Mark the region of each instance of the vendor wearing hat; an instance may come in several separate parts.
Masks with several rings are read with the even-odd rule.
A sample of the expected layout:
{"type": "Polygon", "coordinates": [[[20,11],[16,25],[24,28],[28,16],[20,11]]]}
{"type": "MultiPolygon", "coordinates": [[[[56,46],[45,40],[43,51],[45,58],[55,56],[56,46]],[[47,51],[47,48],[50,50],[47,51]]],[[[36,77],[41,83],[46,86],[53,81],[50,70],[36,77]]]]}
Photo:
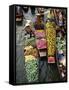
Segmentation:
{"type": "Polygon", "coordinates": [[[28,35],[29,33],[30,37],[34,36],[34,33],[31,20],[27,20],[27,22],[25,26],[26,35],[27,33],[28,35]]]}
{"type": "Polygon", "coordinates": [[[43,19],[40,13],[37,13],[36,16],[36,21],[34,22],[34,26],[35,30],[45,29],[44,28],[44,24],[43,19]]]}

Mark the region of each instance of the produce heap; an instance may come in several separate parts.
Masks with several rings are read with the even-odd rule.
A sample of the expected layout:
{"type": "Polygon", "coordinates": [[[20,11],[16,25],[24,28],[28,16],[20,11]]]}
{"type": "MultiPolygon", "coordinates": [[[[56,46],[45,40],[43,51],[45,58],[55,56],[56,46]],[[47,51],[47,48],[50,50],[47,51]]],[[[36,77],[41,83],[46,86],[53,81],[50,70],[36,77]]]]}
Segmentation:
{"type": "MultiPolygon", "coordinates": [[[[56,26],[54,22],[49,21],[46,23],[46,40],[47,40],[47,51],[48,51],[48,59],[49,59],[49,57],[54,57],[55,56],[55,50],[56,50],[56,26]]],[[[48,60],[48,62],[50,61],[51,63],[55,62],[55,59],[53,58],[51,59],[51,60],[48,60]],[[54,59],[53,61],[52,59],[54,59]],[[51,60],[52,60],[52,61],[51,60]]]]}
{"type": "Polygon", "coordinates": [[[28,81],[28,82],[32,83],[30,82],[37,82],[38,80],[38,61],[34,56],[30,55],[26,56],[25,57],[25,62],[26,74],[28,81]]]}
{"type": "Polygon", "coordinates": [[[38,62],[37,55],[38,57],[37,49],[32,45],[35,45],[34,41],[35,43],[35,40],[32,36],[31,39],[27,39],[25,42],[25,46],[24,50],[25,50],[24,54],[25,58],[25,65],[26,75],[28,82],[29,84],[29,82],[31,83],[34,82],[32,83],[37,82],[38,82],[38,62]]]}

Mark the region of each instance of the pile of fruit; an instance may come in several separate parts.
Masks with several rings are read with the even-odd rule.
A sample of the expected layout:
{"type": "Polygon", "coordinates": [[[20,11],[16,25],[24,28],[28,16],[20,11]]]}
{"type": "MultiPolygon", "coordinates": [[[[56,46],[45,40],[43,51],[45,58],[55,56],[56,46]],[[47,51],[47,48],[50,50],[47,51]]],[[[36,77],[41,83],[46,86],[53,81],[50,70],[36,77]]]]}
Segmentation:
{"type": "Polygon", "coordinates": [[[38,56],[37,49],[36,48],[32,48],[34,47],[30,45],[31,46],[26,46],[24,49],[25,53],[24,51],[25,60],[25,64],[26,74],[28,82],[31,82],[29,83],[33,82],[37,82],[38,80],[38,63],[37,56],[38,58],[37,54],[38,56]]]}
{"type": "Polygon", "coordinates": [[[48,49],[48,56],[54,56],[55,52],[55,51],[56,47],[55,49],[56,45],[56,35],[55,24],[52,22],[47,22],[46,25],[46,36],[48,49]]]}
{"type": "Polygon", "coordinates": [[[26,74],[28,82],[31,82],[29,83],[33,82],[37,82],[38,80],[38,60],[33,56],[31,55],[27,55],[29,56],[25,56],[25,64],[26,74]]]}

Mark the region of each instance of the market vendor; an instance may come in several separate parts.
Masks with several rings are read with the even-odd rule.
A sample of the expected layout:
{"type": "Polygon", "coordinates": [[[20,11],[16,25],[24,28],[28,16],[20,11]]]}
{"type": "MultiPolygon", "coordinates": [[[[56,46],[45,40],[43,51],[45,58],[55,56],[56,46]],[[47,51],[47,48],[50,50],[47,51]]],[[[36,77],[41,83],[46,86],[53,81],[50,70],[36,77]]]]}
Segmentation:
{"type": "Polygon", "coordinates": [[[25,26],[26,35],[27,34],[29,34],[29,38],[30,37],[34,36],[34,30],[33,29],[31,20],[27,20],[27,22],[25,26]]]}
{"type": "Polygon", "coordinates": [[[35,20],[34,25],[35,30],[42,29],[44,29],[44,25],[43,18],[40,13],[37,13],[36,16],[35,20]]]}

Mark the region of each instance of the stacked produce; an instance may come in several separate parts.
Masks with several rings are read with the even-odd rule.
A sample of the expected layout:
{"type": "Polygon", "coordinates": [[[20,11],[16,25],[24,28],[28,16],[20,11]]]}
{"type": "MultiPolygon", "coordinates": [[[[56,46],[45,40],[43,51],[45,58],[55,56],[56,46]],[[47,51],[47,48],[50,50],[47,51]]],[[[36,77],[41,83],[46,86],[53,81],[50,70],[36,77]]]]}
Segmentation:
{"type": "Polygon", "coordinates": [[[35,44],[35,40],[32,36],[31,38],[27,39],[25,42],[24,54],[25,58],[25,63],[26,75],[28,82],[29,83],[33,82],[37,82],[38,80],[38,58],[37,60],[38,54],[37,50],[34,46],[35,44]]]}
{"type": "MultiPolygon", "coordinates": [[[[56,31],[55,26],[56,26],[54,22],[52,22],[48,21],[46,24],[46,35],[47,43],[48,55],[48,63],[49,61],[49,57],[51,56],[52,57],[53,55],[54,58],[56,48],[56,31]]],[[[52,64],[52,61],[55,62],[55,59],[53,58],[51,62],[52,64]]]]}
{"type": "Polygon", "coordinates": [[[28,82],[31,82],[29,83],[33,82],[37,82],[38,80],[38,61],[35,57],[31,55],[27,55],[26,57],[25,55],[25,62],[26,74],[28,82]]]}
{"type": "Polygon", "coordinates": [[[35,33],[36,38],[41,38],[45,37],[45,33],[44,30],[36,30],[35,33]]]}
{"type": "Polygon", "coordinates": [[[46,47],[46,41],[43,37],[42,39],[38,39],[36,40],[36,44],[38,49],[45,49],[46,47]]]}

